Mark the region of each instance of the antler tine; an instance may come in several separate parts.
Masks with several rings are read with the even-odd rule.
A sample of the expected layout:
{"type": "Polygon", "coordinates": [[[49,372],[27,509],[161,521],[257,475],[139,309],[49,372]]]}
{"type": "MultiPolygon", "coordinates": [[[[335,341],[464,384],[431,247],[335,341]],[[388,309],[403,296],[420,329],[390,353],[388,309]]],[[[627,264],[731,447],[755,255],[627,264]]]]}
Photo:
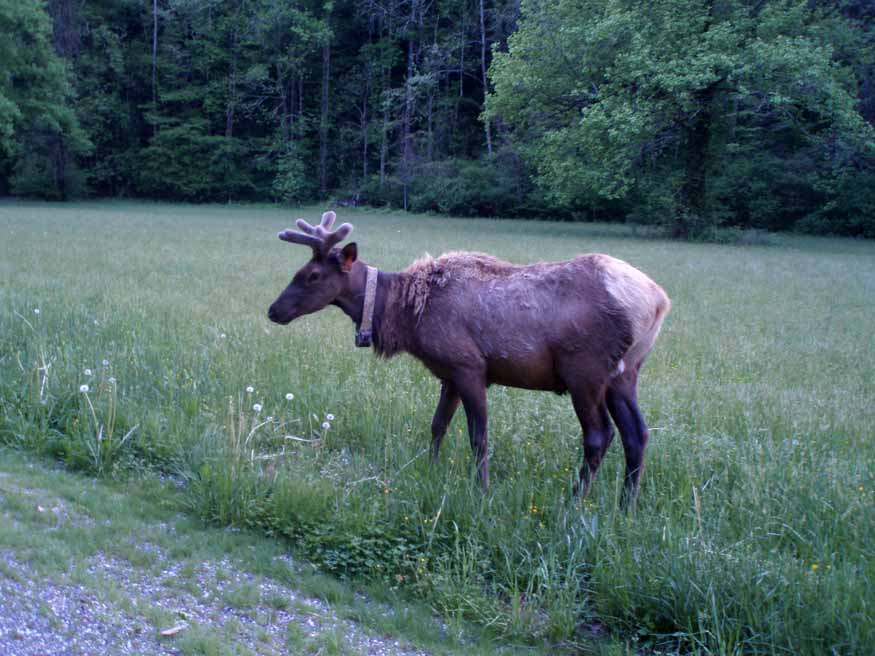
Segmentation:
{"type": "Polygon", "coordinates": [[[311,225],[302,218],[297,218],[296,223],[297,227],[303,232],[307,234],[315,236],[321,238],[318,231],[316,226],[311,225]]]}
{"type": "Polygon", "coordinates": [[[325,239],[331,234],[331,228],[336,218],[336,213],[333,211],[325,211],[322,216],[319,224],[315,226],[315,233],[322,238],[325,239]]]}
{"type": "Polygon", "coordinates": [[[321,252],[324,247],[324,242],[321,238],[311,235],[295,231],[291,229],[287,229],[277,234],[278,238],[284,241],[310,246],[315,252],[321,252]]]}
{"type": "Polygon", "coordinates": [[[319,225],[313,226],[302,218],[296,219],[296,225],[301,232],[288,229],[278,234],[279,238],[285,241],[309,245],[318,253],[324,254],[329,252],[333,246],[342,241],[353,231],[353,225],[344,222],[335,232],[330,230],[336,218],[335,212],[328,211],[323,214],[319,225]]]}
{"type": "Polygon", "coordinates": [[[326,253],[336,244],[346,239],[353,230],[353,226],[348,223],[343,223],[337,230],[330,232],[325,232],[323,239],[324,244],[323,248],[326,253]]]}
{"type": "Polygon", "coordinates": [[[336,213],[333,211],[325,211],[322,216],[320,225],[326,230],[330,230],[336,218],[336,213]]]}

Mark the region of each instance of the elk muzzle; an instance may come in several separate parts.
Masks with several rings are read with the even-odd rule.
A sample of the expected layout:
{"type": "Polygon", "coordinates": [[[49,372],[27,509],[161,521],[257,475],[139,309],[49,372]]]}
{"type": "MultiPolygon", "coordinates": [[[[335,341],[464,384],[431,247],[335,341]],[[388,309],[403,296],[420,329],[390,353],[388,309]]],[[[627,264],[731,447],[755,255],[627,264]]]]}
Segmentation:
{"type": "Polygon", "coordinates": [[[270,306],[267,314],[270,321],[282,325],[286,325],[296,318],[298,314],[295,310],[294,306],[288,303],[284,303],[281,298],[279,299],[270,306]]]}

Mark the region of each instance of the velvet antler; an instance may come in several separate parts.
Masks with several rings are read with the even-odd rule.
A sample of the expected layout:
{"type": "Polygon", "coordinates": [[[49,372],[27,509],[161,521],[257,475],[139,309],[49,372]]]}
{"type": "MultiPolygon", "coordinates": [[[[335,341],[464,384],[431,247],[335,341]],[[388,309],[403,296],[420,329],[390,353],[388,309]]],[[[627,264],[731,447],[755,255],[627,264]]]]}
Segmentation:
{"type": "Polygon", "coordinates": [[[301,233],[289,228],[277,234],[278,238],[285,241],[307,245],[313,249],[315,254],[326,255],[338,243],[344,240],[353,231],[353,225],[344,222],[337,230],[330,230],[336,218],[335,211],[326,211],[322,216],[320,224],[315,226],[311,225],[301,218],[296,220],[296,224],[301,233]]]}

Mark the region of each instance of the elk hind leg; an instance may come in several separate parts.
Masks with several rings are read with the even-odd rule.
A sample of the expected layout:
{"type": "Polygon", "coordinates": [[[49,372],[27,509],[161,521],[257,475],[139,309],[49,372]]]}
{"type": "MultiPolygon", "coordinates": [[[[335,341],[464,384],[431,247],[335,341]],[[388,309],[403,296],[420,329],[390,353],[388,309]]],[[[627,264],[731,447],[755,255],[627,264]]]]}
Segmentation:
{"type": "Polygon", "coordinates": [[[633,378],[630,383],[608,388],[606,396],[607,409],[620,431],[626,459],[626,471],[621,506],[626,509],[635,503],[638,491],[640,478],[644,468],[644,456],[649,437],[649,432],[642,414],[638,406],[635,382],[633,378]]]}
{"type": "Polygon", "coordinates": [[[474,372],[465,372],[453,380],[460,397],[466,413],[470,441],[477,465],[479,482],[484,491],[489,488],[489,475],[486,386],[484,377],[474,372]]]}

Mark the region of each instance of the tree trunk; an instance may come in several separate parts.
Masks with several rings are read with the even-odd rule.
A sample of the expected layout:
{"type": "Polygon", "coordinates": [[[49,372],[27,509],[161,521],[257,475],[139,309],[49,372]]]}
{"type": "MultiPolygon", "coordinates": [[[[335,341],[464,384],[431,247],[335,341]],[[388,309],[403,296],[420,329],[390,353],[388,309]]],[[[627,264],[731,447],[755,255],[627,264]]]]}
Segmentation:
{"type": "MultiPolygon", "coordinates": [[[[479,0],[480,37],[481,43],[481,68],[483,91],[484,105],[488,91],[486,59],[486,50],[487,52],[485,21],[484,0],[479,0]]],[[[492,148],[491,127],[489,119],[485,119],[484,123],[487,149],[488,154],[492,155],[493,150],[492,148]]]]}
{"type": "MultiPolygon", "coordinates": [[[[152,68],[151,75],[152,97],[153,111],[157,112],[157,59],[158,37],[158,5],[157,0],[153,0],[153,24],[152,47],[152,68]]],[[[157,132],[157,122],[153,126],[153,137],[157,132]]]]}
{"type": "Polygon", "coordinates": [[[402,176],[403,206],[404,210],[408,210],[408,195],[413,155],[412,148],[411,129],[413,102],[412,80],[414,71],[414,42],[412,36],[408,40],[408,50],[407,77],[405,83],[405,98],[402,125],[402,176]]]}
{"type": "MultiPolygon", "coordinates": [[[[695,93],[696,111],[691,120],[684,125],[684,143],[686,158],[684,169],[684,178],[680,192],[680,201],[672,231],[674,237],[687,239],[704,230],[708,223],[706,203],[708,154],[714,99],[722,80],[718,79],[695,93]]],[[[703,34],[710,30],[714,4],[709,2],[707,9],[707,18],[703,27],[703,34]]]]}
{"type": "Polygon", "coordinates": [[[459,118],[459,111],[462,99],[464,98],[464,77],[465,55],[466,44],[465,41],[465,11],[463,4],[460,25],[459,47],[460,49],[459,64],[459,73],[458,96],[454,106],[454,114],[453,127],[455,128],[459,118]]]}
{"type": "Polygon", "coordinates": [[[320,197],[324,199],[327,194],[327,170],[328,148],[329,111],[330,57],[330,42],[327,37],[323,45],[322,62],[322,90],[319,135],[320,146],[319,153],[319,165],[320,197]]]}
{"type": "Polygon", "coordinates": [[[371,74],[371,64],[368,63],[366,69],[365,89],[362,101],[361,120],[362,144],[362,184],[366,183],[368,175],[369,119],[368,109],[370,100],[371,74]]]}
{"type": "MultiPolygon", "coordinates": [[[[52,36],[54,50],[63,58],[72,61],[78,55],[81,45],[73,0],[52,0],[48,7],[53,23],[52,36]]],[[[61,200],[67,200],[68,192],[68,165],[72,163],[72,158],[67,148],[66,135],[58,133],[53,140],[53,149],[54,181],[61,200]]]]}
{"type": "Polygon", "coordinates": [[[54,176],[56,188],[59,194],[59,198],[64,201],[68,200],[67,177],[67,167],[68,153],[63,135],[57,135],[56,139],[54,176]]]}
{"type": "Polygon", "coordinates": [[[53,20],[53,29],[52,33],[53,45],[56,52],[63,57],[70,59],[74,58],[79,52],[81,44],[77,27],[76,13],[73,0],[52,0],[49,4],[49,10],[53,20]]]}
{"type": "Polygon", "coordinates": [[[433,106],[434,94],[430,91],[427,101],[427,157],[428,161],[433,161],[433,146],[434,142],[433,127],[433,106]]]}
{"type": "MultiPolygon", "coordinates": [[[[379,184],[381,189],[385,183],[386,171],[386,162],[388,151],[389,110],[389,104],[384,97],[383,104],[380,153],[379,174],[379,184]]],[[[389,80],[388,69],[384,67],[382,72],[383,84],[383,93],[388,89],[389,80]]]]}
{"type": "Polygon", "coordinates": [[[238,55],[236,47],[236,33],[235,35],[231,63],[231,69],[229,73],[228,86],[228,98],[226,106],[226,117],[225,136],[229,139],[233,137],[233,133],[235,113],[237,98],[237,65],[238,55]]]}
{"type": "Polygon", "coordinates": [[[278,75],[282,76],[280,82],[281,109],[281,133],[284,147],[287,147],[291,139],[291,116],[294,109],[294,104],[292,94],[294,87],[294,82],[285,78],[283,74],[278,71],[278,75]]]}
{"type": "Polygon", "coordinates": [[[706,195],[707,191],[707,171],[709,156],[708,150],[713,120],[713,106],[719,82],[715,82],[697,94],[698,109],[692,120],[685,128],[686,158],[683,183],[681,189],[681,202],[672,232],[676,238],[689,238],[706,228],[708,223],[706,195]]]}

